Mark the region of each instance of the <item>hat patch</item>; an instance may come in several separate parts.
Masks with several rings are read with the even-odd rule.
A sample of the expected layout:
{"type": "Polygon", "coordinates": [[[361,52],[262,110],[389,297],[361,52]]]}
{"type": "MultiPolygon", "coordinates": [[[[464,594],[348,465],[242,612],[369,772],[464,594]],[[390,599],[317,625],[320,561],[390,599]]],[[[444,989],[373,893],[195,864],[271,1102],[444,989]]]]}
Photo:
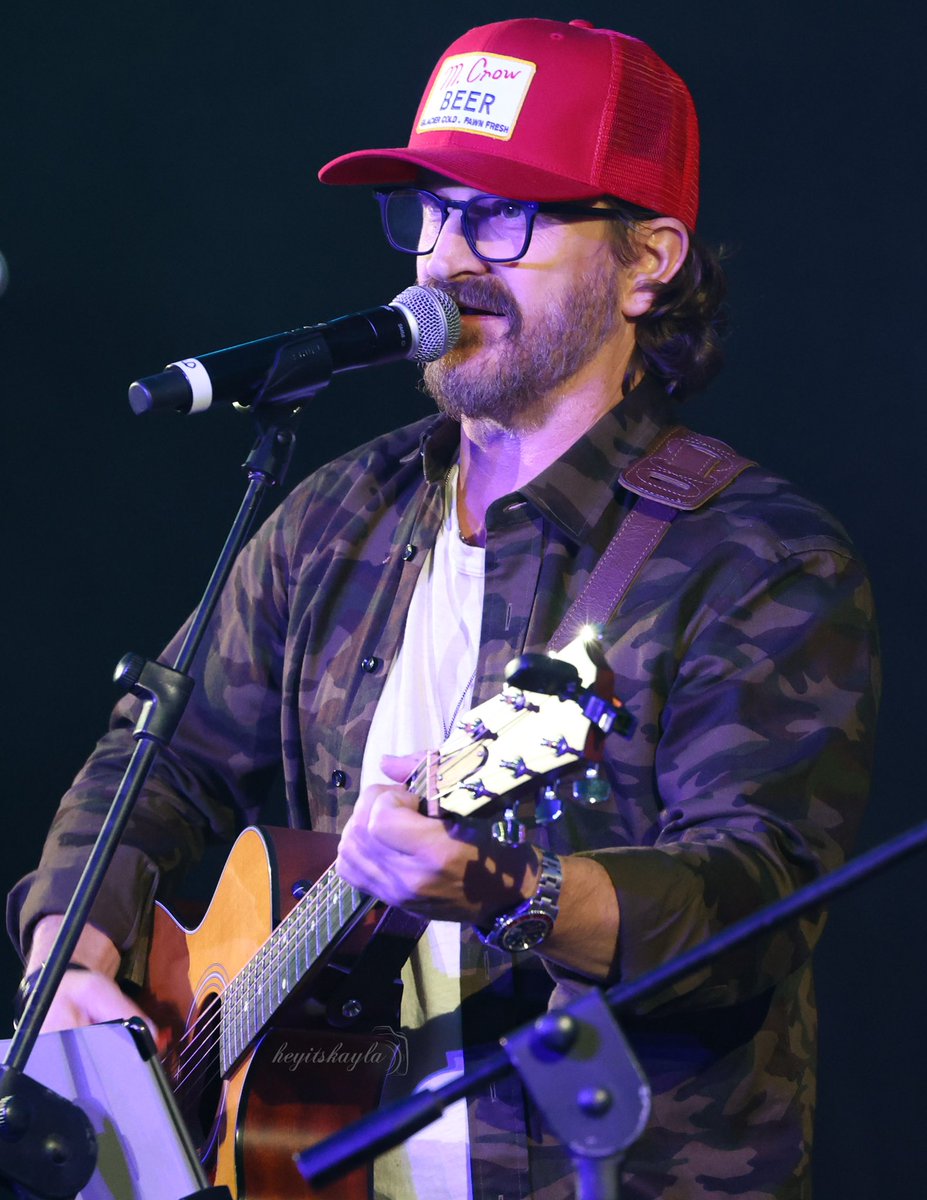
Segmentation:
{"type": "Polygon", "coordinates": [[[459,131],[506,140],[512,137],[523,104],[536,70],[536,63],[496,54],[468,52],[448,57],[442,62],[416,128],[417,133],[440,131],[459,131]]]}

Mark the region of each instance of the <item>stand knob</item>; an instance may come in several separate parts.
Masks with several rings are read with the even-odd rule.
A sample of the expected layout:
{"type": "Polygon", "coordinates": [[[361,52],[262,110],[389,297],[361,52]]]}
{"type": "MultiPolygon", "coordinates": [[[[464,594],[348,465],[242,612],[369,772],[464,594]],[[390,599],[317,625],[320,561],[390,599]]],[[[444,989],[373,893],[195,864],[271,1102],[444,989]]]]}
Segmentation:
{"type": "Polygon", "coordinates": [[[27,1130],[29,1125],[28,1108],[16,1096],[8,1095],[0,1099],[0,1138],[9,1141],[19,1140],[27,1130]]]}
{"type": "Polygon", "coordinates": [[[113,676],[114,682],[127,692],[131,692],[138,683],[147,660],[140,654],[129,652],[119,660],[113,676]]]}

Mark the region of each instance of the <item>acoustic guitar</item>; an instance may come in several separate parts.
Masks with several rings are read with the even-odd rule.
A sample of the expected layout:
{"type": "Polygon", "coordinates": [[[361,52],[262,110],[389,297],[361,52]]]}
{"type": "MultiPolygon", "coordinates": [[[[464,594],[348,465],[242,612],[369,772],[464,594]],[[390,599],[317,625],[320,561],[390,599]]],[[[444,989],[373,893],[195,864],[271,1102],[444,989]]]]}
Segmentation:
{"type": "MultiPolygon", "coordinates": [[[[358,953],[369,952],[381,906],[343,881],[332,868],[337,835],[253,827],[237,839],[204,918],[195,929],[184,928],[162,905],[156,906],[147,982],[140,1003],[169,1038],[163,1064],[212,1182],[227,1185],[238,1200],[289,1200],[301,1196],[337,1196],[341,1200],[367,1200],[369,1172],[362,1168],[329,1189],[311,1191],[294,1166],[292,1156],[376,1107],[387,1073],[405,1070],[403,1042],[397,1028],[399,981],[387,977],[365,995],[352,991],[358,953]]],[[[468,713],[440,750],[426,757],[407,782],[429,814],[463,821],[484,814],[497,818],[497,836],[508,836],[521,815],[515,800],[526,788],[587,754],[595,757],[604,734],[616,727],[625,733],[631,719],[601,683],[584,690],[573,666],[540,656],[526,656],[512,665],[506,690],[468,713]]]]}

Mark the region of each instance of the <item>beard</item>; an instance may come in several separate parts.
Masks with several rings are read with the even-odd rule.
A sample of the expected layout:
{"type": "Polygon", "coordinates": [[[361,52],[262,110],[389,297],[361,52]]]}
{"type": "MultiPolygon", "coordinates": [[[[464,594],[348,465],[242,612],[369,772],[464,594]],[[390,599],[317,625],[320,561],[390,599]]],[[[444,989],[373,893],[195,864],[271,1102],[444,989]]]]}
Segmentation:
{"type": "Polygon", "coordinates": [[[610,254],[562,294],[551,299],[529,323],[505,284],[495,276],[478,277],[458,285],[428,279],[423,282],[447,293],[460,307],[492,312],[508,319],[508,327],[503,335],[487,343],[481,330],[466,330],[455,348],[438,360],[424,365],[423,386],[441,411],[455,419],[486,420],[507,429],[540,427],[565,384],[593,358],[620,321],[618,298],[620,266],[610,254]]]}

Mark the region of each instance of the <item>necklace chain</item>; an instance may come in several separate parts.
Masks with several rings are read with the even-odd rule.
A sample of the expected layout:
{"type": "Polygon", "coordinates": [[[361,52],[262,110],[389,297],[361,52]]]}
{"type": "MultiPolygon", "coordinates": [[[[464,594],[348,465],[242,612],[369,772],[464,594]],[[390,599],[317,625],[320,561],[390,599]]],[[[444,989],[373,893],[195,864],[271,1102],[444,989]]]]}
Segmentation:
{"type": "Polygon", "coordinates": [[[444,737],[446,741],[449,737],[454,727],[463,704],[470,689],[474,684],[477,671],[475,666],[459,698],[449,721],[444,724],[444,737]]]}

